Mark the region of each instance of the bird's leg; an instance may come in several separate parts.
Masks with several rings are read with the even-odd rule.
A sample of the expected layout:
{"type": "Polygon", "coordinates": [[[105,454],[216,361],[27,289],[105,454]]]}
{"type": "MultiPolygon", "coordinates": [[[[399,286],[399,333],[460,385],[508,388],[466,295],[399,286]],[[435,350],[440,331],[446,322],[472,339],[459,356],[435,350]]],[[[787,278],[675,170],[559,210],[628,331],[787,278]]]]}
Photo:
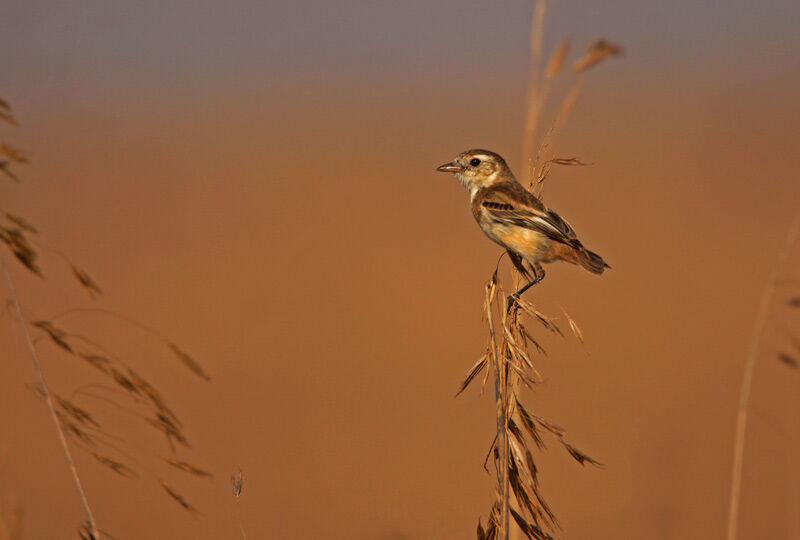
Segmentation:
{"type": "Polygon", "coordinates": [[[540,282],[545,276],[544,268],[539,264],[533,264],[532,267],[534,273],[534,277],[532,280],[517,291],[508,297],[508,305],[510,310],[512,305],[519,299],[521,295],[533,286],[540,282]]]}

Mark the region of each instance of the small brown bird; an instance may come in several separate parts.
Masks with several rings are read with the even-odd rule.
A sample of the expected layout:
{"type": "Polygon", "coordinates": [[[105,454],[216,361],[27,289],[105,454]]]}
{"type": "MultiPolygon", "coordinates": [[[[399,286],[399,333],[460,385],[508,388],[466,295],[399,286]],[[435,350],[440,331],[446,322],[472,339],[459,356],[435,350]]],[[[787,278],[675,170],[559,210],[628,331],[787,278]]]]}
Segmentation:
{"type": "Polygon", "coordinates": [[[472,212],[480,227],[489,238],[506,249],[515,267],[530,281],[512,296],[517,297],[544,278],[545,273],[541,264],[561,260],[580,265],[593,273],[600,274],[609,267],[600,256],[584,248],[571,226],[519,183],[502,157],[494,152],[478,149],[472,149],[459,154],[454,160],[438,167],[436,171],[453,173],[470,193],[472,212]],[[524,265],[524,261],[530,265],[533,275],[524,265]]]}

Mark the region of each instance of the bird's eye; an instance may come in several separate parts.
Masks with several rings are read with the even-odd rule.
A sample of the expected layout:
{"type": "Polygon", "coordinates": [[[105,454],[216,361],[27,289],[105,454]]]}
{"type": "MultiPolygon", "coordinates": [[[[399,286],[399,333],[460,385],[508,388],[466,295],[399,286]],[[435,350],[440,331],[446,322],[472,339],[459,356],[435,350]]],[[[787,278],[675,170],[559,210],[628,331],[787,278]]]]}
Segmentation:
{"type": "Polygon", "coordinates": [[[477,158],[473,158],[469,162],[471,166],[475,167],[479,165],[480,165],[481,161],[477,158]]]}

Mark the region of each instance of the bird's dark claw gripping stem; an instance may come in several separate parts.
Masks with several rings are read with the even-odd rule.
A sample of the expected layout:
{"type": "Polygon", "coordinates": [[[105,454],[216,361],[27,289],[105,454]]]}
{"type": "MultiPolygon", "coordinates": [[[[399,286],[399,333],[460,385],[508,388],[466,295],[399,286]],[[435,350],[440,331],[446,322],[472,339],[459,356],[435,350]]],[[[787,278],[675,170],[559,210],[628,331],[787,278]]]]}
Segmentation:
{"type": "Polygon", "coordinates": [[[544,269],[540,266],[534,267],[534,277],[531,281],[507,298],[507,312],[510,312],[513,306],[519,300],[521,295],[533,286],[542,281],[545,275],[544,269]]]}

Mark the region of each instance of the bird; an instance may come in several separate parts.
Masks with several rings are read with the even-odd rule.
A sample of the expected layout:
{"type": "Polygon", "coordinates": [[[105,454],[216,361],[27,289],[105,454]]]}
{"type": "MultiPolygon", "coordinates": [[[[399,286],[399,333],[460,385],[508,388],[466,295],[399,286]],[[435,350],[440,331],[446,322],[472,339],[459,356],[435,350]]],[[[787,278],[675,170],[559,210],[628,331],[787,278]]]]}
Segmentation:
{"type": "Polygon", "coordinates": [[[595,274],[602,274],[609,265],[597,254],[585,248],[570,225],[560,216],[549,208],[536,196],[519,183],[504,159],[497,153],[482,149],[472,149],[463,152],[449,162],[435,169],[440,172],[452,173],[469,192],[472,212],[476,221],[488,238],[506,249],[514,266],[529,282],[510,297],[517,301],[523,293],[543,279],[545,274],[542,264],[561,260],[578,265],[595,274]],[[525,266],[525,261],[530,266],[530,271],[525,266]]]}

